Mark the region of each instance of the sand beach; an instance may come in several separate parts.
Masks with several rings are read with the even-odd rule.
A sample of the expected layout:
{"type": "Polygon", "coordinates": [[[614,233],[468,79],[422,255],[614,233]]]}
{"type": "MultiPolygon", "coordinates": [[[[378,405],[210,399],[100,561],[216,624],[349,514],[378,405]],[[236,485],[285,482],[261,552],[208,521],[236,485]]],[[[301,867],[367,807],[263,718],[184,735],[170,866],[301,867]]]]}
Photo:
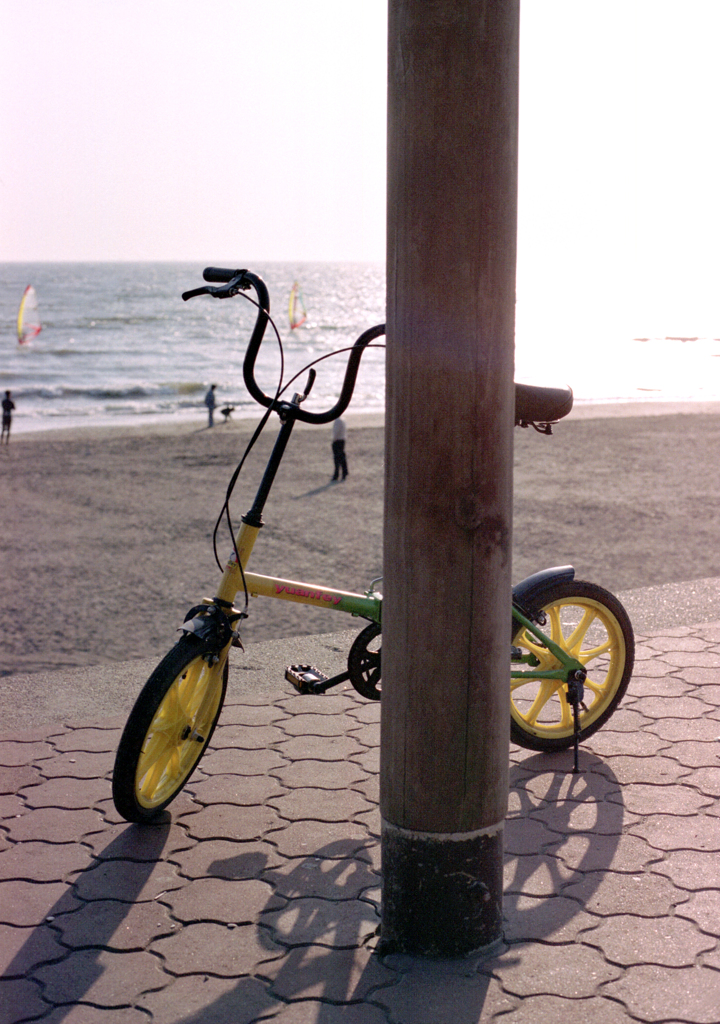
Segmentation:
{"type": "MultiPolygon", "coordinates": [[[[0,608],[0,673],[7,675],[159,657],[172,645],[187,608],[212,593],[219,573],[212,553],[212,531],[230,479],[255,422],[233,421],[210,430],[200,421],[178,425],[72,429],[40,434],[16,434],[0,452],[0,498],[2,565],[0,608]]],[[[661,406],[647,403],[636,406],[580,406],[546,438],[531,430],[515,430],[514,581],[546,566],[571,562],[580,576],[618,591],[720,576],[720,405],[661,406]]],[[[349,419],[348,456],[350,475],[345,483],[331,484],[330,428],[297,428],[266,509],[266,523],[251,566],[257,571],[360,591],[382,572],[383,430],[381,417],[360,415],[349,419]]],[[[343,616],[282,602],[254,600],[243,635],[246,642],[339,631],[353,624],[343,616]]],[[[255,448],[236,489],[232,510],[236,521],[249,505],[277,427],[271,423],[255,448]]],[[[226,530],[218,541],[221,559],[231,552],[226,530]]]]}

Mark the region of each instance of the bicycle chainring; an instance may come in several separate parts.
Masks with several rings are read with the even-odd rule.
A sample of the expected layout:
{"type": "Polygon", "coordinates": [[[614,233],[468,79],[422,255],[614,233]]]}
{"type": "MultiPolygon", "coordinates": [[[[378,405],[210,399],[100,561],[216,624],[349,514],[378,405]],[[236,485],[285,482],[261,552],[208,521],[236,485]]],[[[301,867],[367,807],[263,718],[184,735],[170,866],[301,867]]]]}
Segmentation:
{"type": "Polygon", "coordinates": [[[378,639],[381,635],[381,625],[377,623],[371,623],[357,636],[350,649],[348,657],[348,669],[352,685],[364,698],[371,700],[381,700],[381,644],[378,639]]]}

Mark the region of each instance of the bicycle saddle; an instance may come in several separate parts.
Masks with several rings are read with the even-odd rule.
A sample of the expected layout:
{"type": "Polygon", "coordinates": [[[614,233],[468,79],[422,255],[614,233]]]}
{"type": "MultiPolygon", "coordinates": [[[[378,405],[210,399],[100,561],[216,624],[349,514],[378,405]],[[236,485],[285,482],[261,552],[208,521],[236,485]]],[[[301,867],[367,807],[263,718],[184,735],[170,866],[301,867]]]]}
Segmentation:
{"type": "Polygon", "coordinates": [[[551,388],[515,383],[515,425],[525,426],[532,425],[540,425],[544,427],[563,418],[571,411],[573,404],[573,393],[571,388],[551,388]]]}

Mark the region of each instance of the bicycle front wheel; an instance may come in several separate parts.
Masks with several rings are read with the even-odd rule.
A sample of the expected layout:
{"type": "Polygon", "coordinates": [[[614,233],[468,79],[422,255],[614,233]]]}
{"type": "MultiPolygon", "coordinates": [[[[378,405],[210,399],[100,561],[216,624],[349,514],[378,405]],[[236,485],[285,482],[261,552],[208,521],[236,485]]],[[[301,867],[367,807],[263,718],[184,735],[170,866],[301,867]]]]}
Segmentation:
{"type": "MultiPolygon", "coordinates": [[[[610,718],[627,690],[634,663],[634,636],[628,615],[620,602],[609,592],[594,584],[575,580],[551,584],[534,605],[544,612],[547,620],[542,629],[554,643],[583,664],[587,673],[579,718],[579,737],[581,741],[594,733],[610,718]]],[[[556,679],[534,679],[530,676],[511,679],[511,740],[519,745],[532,750],[555,751],[570,747],[574,741],[573,707],[567,701],[567,685],[556,679]]],[[[513,645],[538,659],[537,671],[550,671],[559,668],[559,662],[535,636],[520,625],[513,637],[513,645]]]]}
{"type": "Polygon", "coordinates": [[[147,822],[156,817],[178,794],[199,762],[212,736],[224,701],[228,675],[227,650],[214,665],[208,662],[205,648],[196,636],[185,635],[157,667],[144,686],[126,723],[116,755],[112,785],[113,799],[118,813],[129,822],[147,822]]]}

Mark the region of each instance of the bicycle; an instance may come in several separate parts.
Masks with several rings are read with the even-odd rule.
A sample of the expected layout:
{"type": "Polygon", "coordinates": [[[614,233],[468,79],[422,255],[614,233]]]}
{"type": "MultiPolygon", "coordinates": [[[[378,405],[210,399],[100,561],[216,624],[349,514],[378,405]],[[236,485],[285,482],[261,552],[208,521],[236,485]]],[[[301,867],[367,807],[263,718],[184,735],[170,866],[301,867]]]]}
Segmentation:
{"type": "MultiPolygon", "coordinates": [[[[366,330],[351,347],[340,394],[334,407],[320,413],[301,408],[314,384],[316,370],[310,366],[305,390],[284,401],[280,388],[274,397],[264,393],[255,379],[255,361],[270,319],[268,290],[262,279],[249,271],[206,268],[203,278],[221,287],[204,286],[182,294],[185,300],[204,294],[223,299],[254,290],[257,315],[243,363],[243,378],[249,394],[266,410],[230,482],[222,514],[230,525],[234,543],[215,596],[190,609],[182,626],[183,635],[156,668],[141,691],[124,727],[115,761],[112,784],[115,807],[128,822],[152,821],[181,791],[209,745],[222,708],[227,685],[230,647],[241,646],[238,625],[246,617],[250,597],[270,597],[344,612],[368,622],[350,646],[346,671],[330,677],[311,665],[289,665],[285,675],[299,693],[319,695],[348,680],[365,699],[381,699],[381,642],[382,596],[374,580],[365,594],[250,572],[246,567],[263,523],[262,512],[296,421],[325,425],[344,413],[351,399],[360,362],[366,347],[384,334],[384,324],[366,330]],[[227,502],[247,456],[272,412],[279,416],[280,428],[254,500],[234,533],[227,502]],[[234,606],[239,593],[244,594],[244,608],[234,606]]],[[[579,743],[607,723],[627,689],[634,662],[634,635],[626,611],[614,596],[596,584],[575,580],[573,566],[560,566],[534,574],[513,587],[510,639],[510,695],[511,739],[520,746],[538,751],[559,751],[574,745],[576,771],[579,743]]],[[[515,424],[545,433],[572,409],[572,391],[515,384],[515,424]]]]}

